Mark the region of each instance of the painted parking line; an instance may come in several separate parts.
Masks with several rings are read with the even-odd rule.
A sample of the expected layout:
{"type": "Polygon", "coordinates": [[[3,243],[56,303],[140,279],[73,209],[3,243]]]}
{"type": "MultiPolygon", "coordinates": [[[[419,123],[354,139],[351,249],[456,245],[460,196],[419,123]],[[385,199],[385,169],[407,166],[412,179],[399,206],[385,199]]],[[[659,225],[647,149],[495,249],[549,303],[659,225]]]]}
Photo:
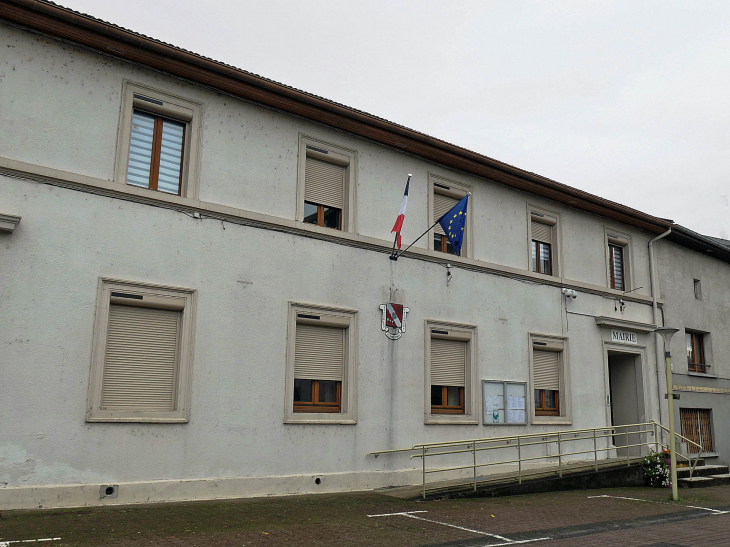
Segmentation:
{"type": "Polygon", "coordinates": [[[0,547],[9,547],[13,544],[22,543],[36,543],[43,542],[58,541],[62,539],[59,537],[55,537],[51,538],[29,539],[24,540],[20,540],[0,541],[0,547]]]}
{"type": "MultiPolygon", "coordinates": [[[[670,503],[652,500],[647,500],[635,498],[621,496],[601,495],[596,496],[587,496],[588,499],[603,498],[620,499],[634,501],[639,501],[643,502],[670,505],[674,506],[675,505],[670,503]]],[[[730,511],[723,511],[711,508],[695,506],[681,505],[683,507],[702,510],[710,512],[719,515],[726,514],[730,513],[730,511]]]]}
{"type": "Polygon", "coordinates": [[[494,547],[529,543],[551,539],[548,537],[528,539],[529,540],[512,540],[503,536],[452,524],[418,516],[414,513],[425,513],[429,511],[420,510],[422,511],[415,511],[391,513],[386,514],[366,515],[371,518],[376,517],[383,517],[400,516],[413,519],[440,525],[479,535],[487,536],[501,541],[504,543],[489,543],[483,547],[494,547]]]}

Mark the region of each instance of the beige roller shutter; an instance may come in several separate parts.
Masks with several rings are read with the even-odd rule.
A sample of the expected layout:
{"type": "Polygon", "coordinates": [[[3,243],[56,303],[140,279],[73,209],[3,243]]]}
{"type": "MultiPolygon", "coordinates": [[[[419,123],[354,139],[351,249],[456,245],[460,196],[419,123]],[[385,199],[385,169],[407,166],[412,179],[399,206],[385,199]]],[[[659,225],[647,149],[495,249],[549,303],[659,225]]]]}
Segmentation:
{"type": "Polygon", "coordinates": [[[125,410],[162,411],[175,409],[175,379],[178,359],[181,312],[177,311],[110,304],[109,319],[102,385],[101,408],[107,410],[125,410]]]}
{"type": "Polygon", "coordinates": [[[344,209],[344,197],[345,177],[346,167],[307,156],[305,170],[305,201],[340,209],[344,209]]]}
{"type": "Polygon", "coordinates": [[[342,381],[344,366],[344,339],[346,330],[342,328],[329,327],[309,324],[297,323],[296,328],[294,377],[300,379],[327,380],[342,381]]]}
{"type": "MultiPolygon", "coordinates": [[[[434,202],[433,200],[434,214],[433,221],[436,222],[441,216],[447,212],[457,204],[459,200],[449,196],[444,195],[434,191],[434,202]]],[[[445,234],[439,223],[435,227],[435,232],[444,236],[445,234]]]]}
{"type": "Polygon", "coordinates": [[[536,348],[533,352],[533,388],[535,389],[559,391],[559,360],[560,352],[537,350],[536,348]]]}
{"type": "Polygon", "coordinates": [[[547,224],[533,220],[531,221],[532,239],[535,240],[550,244],[552,243],[552,226],[547,224]]]}
{"type": "Polygon", "coordinates": [[[466,346],[467,342],[432,338],[431,341],[431,385],[450,386],[465,386],[466,346]]]}

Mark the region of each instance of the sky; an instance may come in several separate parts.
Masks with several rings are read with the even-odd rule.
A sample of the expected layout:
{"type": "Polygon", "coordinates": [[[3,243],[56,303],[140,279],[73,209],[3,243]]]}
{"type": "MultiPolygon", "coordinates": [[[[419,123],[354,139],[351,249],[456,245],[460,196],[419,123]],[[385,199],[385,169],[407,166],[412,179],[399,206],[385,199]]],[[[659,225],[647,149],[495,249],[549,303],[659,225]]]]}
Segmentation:
{"type": "Polygon", "coordinates": [[[274,80],[365,111],[532,172],[675,222],[707,235],[730,239],[730,2],[695,0],[590,1],[344,0],[281,0],[251,1],[215,0],[56,0],[63,5],[274,80]]]}

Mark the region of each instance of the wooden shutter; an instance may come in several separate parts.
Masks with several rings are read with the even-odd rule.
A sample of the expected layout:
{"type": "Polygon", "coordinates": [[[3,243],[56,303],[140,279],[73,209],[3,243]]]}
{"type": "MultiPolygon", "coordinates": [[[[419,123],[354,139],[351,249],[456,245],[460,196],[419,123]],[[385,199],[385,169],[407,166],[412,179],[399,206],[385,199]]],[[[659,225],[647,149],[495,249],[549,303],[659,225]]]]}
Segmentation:
{"type": "Polygon", "coordinates": [[[346,329],[300,323],[296,324],[294,377],[298,379],[326,380],[343,381],[345,344],[344,340],[346,329]]]}
{"type": "Polygon", "coordinates": [[[552,390],[559,391],[560,387],[559,376],[559,362],[560,352],[533,349],[533,388],[543,390],[552,390]]]}
{"type": "Polygon", "coordinates": [[[467,342],[432,338],[431,341],[431,385],[450,386],[465,386],[466,358],[467,342]]]}
{"type": "MultiPolygon", "coordinates": [[[[702,452],[713,452],[713,445],[711,429],[711,411],[708,409],[692,409],[682,408],[680,411],[681,434],[689,439],[702,446],[702,452]]],[[[699,450],[697,446],[687,443],[687,451],[695,455],[699,450]]]]}
{"type": "Polygon", "coordinates": [[[101,409],[116,410],[166,411],[176,409],[175,391],[181,317],[180,311],[110,304],[109,318],[102,384],[101,409]]]}
{"type": "Polygon", "coordinates": [[[616,245],[610,245],[611,265],[611,270],[613,278],[613,288],[619,290],[624,290],[624,282],[623,251],[623,247],[616,245]]]}
{"type": "Polygon", "coordinates": [[[532,240],[534,240],[550,244],[552,244],[552,226],[541,222],[539,222],[533,219],[531,223],[532,240]]]}
{"type": "MultiPolygon", "coordinates": [[[[459,200],[454,198],[434,191],[433,199],[433,206],[434,212],[433,221],[436,222],[441,216],[447,212],[457,204],[459,200]]],[[[439,223],[435,227],[435,233],[442,235],[446,235],[439,223]]]]}
{"type": "Polygon", "coordinates": [[[344,210],[344,199],[345,177],[346,167],[341,165],[324,161],[307,155],[305,169],[305,201],[313,203],[344,210]]]}

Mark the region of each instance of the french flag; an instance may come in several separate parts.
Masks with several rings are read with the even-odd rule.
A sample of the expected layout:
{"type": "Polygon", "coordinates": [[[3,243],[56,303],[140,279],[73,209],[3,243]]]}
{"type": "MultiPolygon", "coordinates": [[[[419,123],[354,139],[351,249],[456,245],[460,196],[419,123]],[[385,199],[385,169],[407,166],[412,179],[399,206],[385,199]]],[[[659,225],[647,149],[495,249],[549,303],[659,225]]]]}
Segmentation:
{"type": "Polygon", "coordinates": [[[391,232],[396,232],[396,240],[398,249],[401,249],[401,231],[406,211],[410,179],[412,176],[412,174],[408,174],[408,178],[402,202],[399,214],[397,218],[393,228],[391,232]]]}

